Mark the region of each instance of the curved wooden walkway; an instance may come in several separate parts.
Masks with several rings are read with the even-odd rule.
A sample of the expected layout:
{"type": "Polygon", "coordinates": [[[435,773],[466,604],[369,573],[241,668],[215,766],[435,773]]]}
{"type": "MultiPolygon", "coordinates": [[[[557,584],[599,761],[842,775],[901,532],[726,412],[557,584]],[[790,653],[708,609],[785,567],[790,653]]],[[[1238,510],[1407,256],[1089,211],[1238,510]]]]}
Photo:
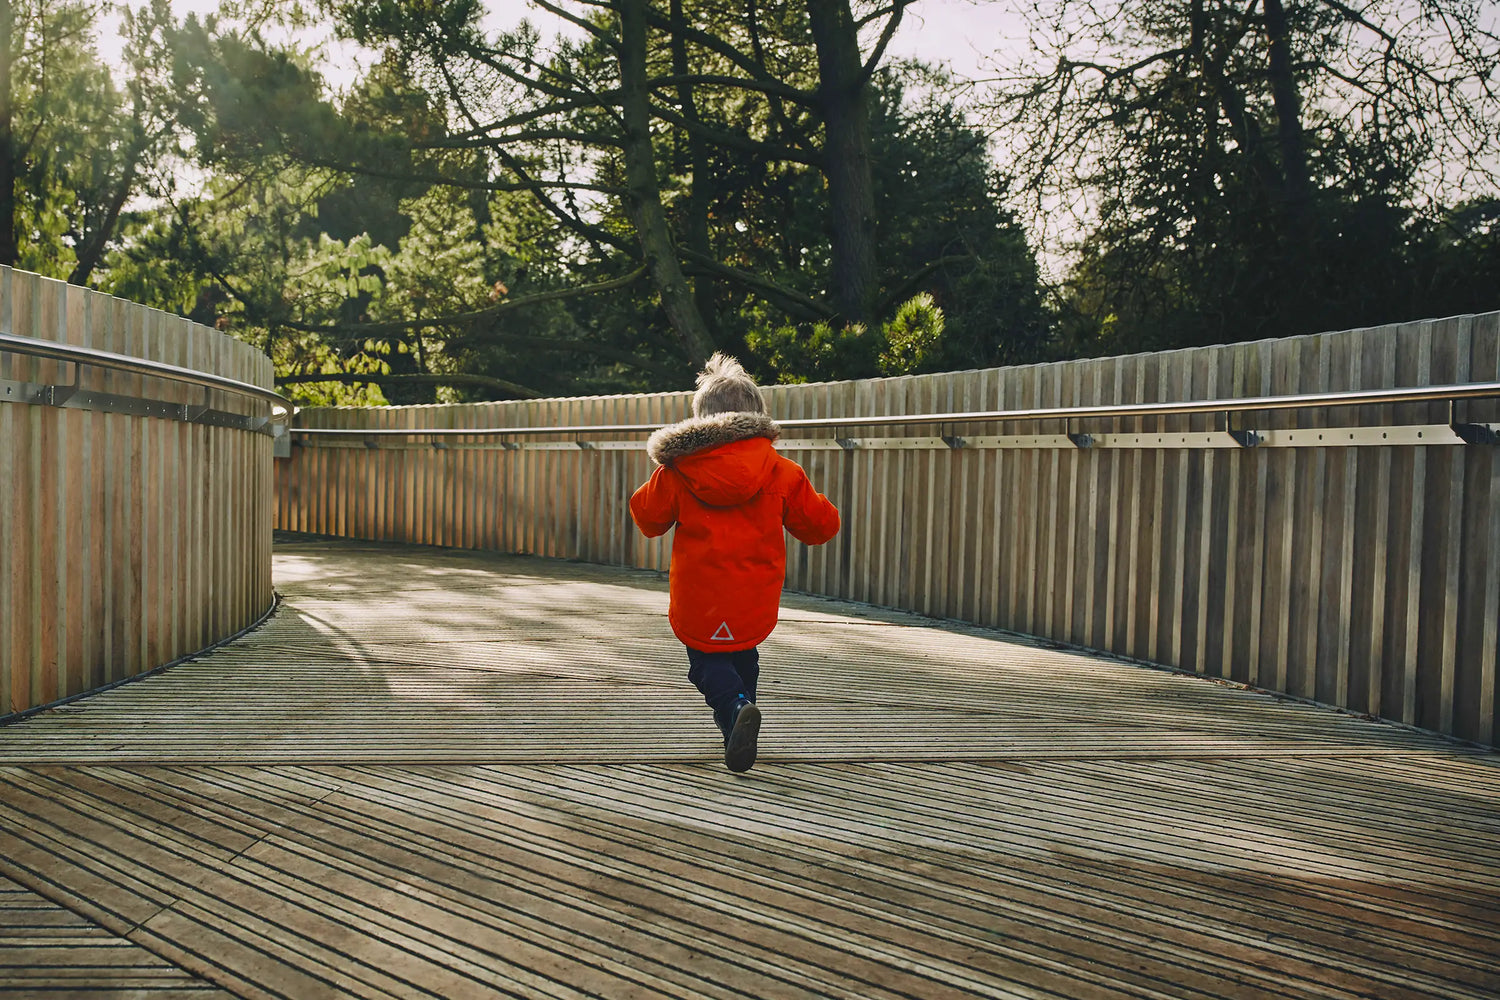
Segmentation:
{"type": "Polygon", "coordinates": [[[264,627],[208,657],[0,730],[0,996],[180,997],[857,998],[1473,998],[1500,997],[1500,757],[1402,729],[1191,678],[856,605],[789,597],[783,624],[764,651],[762,762],[745,776],[723,770],[710,718],[685,679],[686,661],[664,624],[665,586],[655,574],[431,549],[300,542],[279,547],[276,576],[286,602],[264,627]]]}

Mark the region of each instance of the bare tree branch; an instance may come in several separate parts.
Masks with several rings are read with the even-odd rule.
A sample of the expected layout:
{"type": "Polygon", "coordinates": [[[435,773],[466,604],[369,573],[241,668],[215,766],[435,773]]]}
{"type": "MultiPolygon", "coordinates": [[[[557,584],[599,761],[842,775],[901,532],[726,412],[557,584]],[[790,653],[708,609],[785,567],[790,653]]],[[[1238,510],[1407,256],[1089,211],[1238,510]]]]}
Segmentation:
{"type": "Polygon", "coordinates": [[[727,280],[777,301],[792,311],[812,318],[831,319],[836,316],[836,310],[829,305],[787,288],[759,275],[724,264],[717,260],[680,248],[678,253],[684,260],[686,273],[705,273],[727,280]]]}
{"type": "MultiPolygon", "coordinates": [[[[889,12],[889,17],[876,44],[865,63],[859,85],[864,86],[874,74],[890,42],[901,22],[905,9],[911,0],[896,0],[883,12],[889,12]]],[[[882,12],[877,13],[857,22],[856,27],[861,28],[882,12]]]]}

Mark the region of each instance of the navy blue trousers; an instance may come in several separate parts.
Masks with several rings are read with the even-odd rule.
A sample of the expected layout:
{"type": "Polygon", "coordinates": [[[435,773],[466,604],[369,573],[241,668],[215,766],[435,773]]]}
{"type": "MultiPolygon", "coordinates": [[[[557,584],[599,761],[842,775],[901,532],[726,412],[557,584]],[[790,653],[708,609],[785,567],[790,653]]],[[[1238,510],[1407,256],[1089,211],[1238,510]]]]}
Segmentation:
{"type": "Polygon", "coordinates": [[[742,694],[754,702],[759,672],[757,648],[731,652],[709,652],[686,647],[690,665],[688,677],[703,696],[722,729],[729,710],[742,694]]]}

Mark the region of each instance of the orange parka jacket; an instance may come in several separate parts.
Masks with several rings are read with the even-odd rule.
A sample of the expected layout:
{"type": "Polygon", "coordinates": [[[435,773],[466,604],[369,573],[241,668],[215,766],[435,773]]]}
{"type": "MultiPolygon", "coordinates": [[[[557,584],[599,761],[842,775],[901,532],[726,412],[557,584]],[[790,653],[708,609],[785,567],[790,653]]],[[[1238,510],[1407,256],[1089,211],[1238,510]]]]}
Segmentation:
{"type": "Polygon", "coordinates": [[[675,634],[688,647],[708,651],[746,650],[761,643],[776,626],[785,573],[786,549],[783,527],[804,544],[823,544],[837,533],[840,523],[837,508],[813,487],[803,469],[772,447],[780,429],[768,416],[739,412],[694,418],[657,430],[648,441],[648,453],[660,465],[632,497],[630,507],[635,522],[647,537],[657,537],[675,526],[670,565],[669,621],[675,634]]]}

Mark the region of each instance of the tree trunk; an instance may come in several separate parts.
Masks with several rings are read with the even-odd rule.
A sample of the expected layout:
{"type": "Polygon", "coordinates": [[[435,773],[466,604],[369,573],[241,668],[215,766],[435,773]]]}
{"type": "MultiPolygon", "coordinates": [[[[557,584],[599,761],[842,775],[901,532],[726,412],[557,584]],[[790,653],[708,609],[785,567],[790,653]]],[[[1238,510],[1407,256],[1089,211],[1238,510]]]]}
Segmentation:
{"type": "MultiPolygon", "coordinates": [[[[703,257],[712,257],[708,221],[708,206],[712,203],[714,182],[704,141],[695,127],[684,130],[688,149],[687,168],[691,177],[686,208],[685,235],[688,248],[703,257]]],[[[720,339],[717,311],[714,299],[714,280],[710,275],[692,278],[693,295],[697,310],[716,342],[720,339]]],[[[671,0],[670,11],[673,27],[671,42],[674,75],[685,78],[690,72],[686,48],[682,0],[671,0]]],[[[700,123],[692,84],[685,82],[678,85],[679,102],[684,119],[696,126],[700,123]]]]}
{"type": "Polygon", "coordinates": [[[646,63],[647,35],[645,0],[620,0],[618,6],[621,28],[620,66],[622,119],[624,128],[623,154],[626,171],[626,192],[625,202],[640,241],[646,264],[666,314],[693,365],[702,366],[715,347],[680,265],[661,200],[650,128],[650,113],[646,63]]]}
{"type": "Polygon", "coordinates": [[[133,183],[138,167],[140,155],[139,144],[142,140],[137,137],[138,145],[132,148],[119,180],[99,226],[76,251],[77,262],[68,279],[68,283],[82,286],[86,285],[93,272],[102,261],[110,238],[114,232],[124,205],[133,189],[133,183]]]}
{"type": "Polygon", "coordinates": [[[807,0],[811,27],[818,58],[820,81],[818,96],[826,130],[823,170],[829,186],[830,222],[833,262],[834,301],[845,322],[872,325],[877,318],[872,313],[877,286],[877,268],[875,254],[875,217],[868,104],[868,86],[859,49],[857,30],[848,0],[807,0]]]}
{"type": "Polygon", "coordinates": [[[14,266],[19,258],[16,230],[16,187],[18,158],[13,127],[12,78],[14,15],[12,0],[0,0],[0,264],[14,266]]]}
{"type": "Polygon", "coordinates": [[[1300,97],[1292,64],[1289,30],[1285,11],[1280,0],[1263,0],[1269,55],[1269,79],[1277,120],[1277,131],[1286,200],[1291,221],[1297,222],[1305,217],[1310,192],[1305,139],[1300,119],[1300,97]]]}

